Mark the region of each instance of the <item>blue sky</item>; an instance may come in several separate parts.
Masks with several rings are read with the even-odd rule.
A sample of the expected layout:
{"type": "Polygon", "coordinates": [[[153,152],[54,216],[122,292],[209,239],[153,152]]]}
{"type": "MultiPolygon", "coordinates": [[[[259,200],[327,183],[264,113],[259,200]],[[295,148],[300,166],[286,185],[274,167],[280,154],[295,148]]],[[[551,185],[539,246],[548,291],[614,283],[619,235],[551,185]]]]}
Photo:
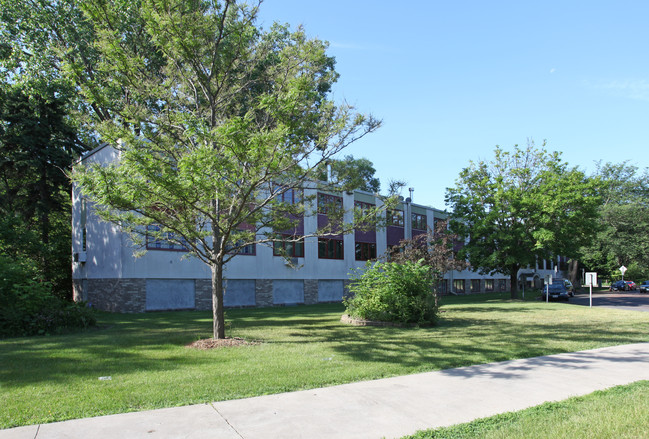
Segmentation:
{"type": "Polygon", "coordinates": [[[384,189],[389,179],[401,179],[415,189],[413,202],[443,209],[445,189],[453,185],[459,173],[471,160],[492,159],[495,145],[510,149],[516,144],[524,146],[530,138],[538,145],[547,139],[547,150],[563,152],[563,160],[592,174],[596,161],[620,163],[626,160],[642,169],[649,166],[649,25],[649,1],[588,1],[423,1],[397,2],[360,0],[267,0],[262,4],[259,23],[267,28],[274,21],[304,26],[308,35],[328,41],[341,77],[334,90],[334,99],[354,104],[360,112],[375,114],[385,124],[376,132],[354,144],[344,153],[372,160],[384,189]]]}

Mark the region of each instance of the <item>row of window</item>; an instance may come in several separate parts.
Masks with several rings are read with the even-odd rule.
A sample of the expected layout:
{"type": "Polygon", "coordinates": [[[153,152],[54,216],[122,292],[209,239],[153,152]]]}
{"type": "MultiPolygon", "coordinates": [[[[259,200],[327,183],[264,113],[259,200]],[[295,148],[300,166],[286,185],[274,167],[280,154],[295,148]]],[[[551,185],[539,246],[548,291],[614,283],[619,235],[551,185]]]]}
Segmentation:
{"type": "MultiPolygon", "coordinates": [[[[462,279],[454,279],[452,282],[453,292],[458,293],[466,293],[468,287],[470,292],[474,293],[481,292],[481,282],[484,282],[484,292],[502,292],[507,291],[507,284],[505,279],[472,279],[468,280],[462,279]]],[[[443,280],[440,286],[440,291],[444,293],[448,292],[448,280],[443,280]]]]}

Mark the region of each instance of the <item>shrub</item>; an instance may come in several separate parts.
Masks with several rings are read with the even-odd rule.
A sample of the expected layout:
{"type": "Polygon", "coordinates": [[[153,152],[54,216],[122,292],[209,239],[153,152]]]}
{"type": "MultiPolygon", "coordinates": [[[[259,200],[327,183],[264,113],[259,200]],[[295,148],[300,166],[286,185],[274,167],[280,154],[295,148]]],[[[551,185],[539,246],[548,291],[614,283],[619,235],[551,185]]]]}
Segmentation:
{"type": "Polygon", "coordinates": [[[15,336],[23,336],[58,333],[70,328],[86,328],[96,323],[96,318],[93,310],[87,307],[82,303],[70,303],[53,295],[51,285],[45,282],[38,282],[34,280],[34,272],[29,266],[20,264],[4,255],[0,255],[0,338],[15,336]]]}
{"type": "Polygon", "coordinates": [[[432,289],[432,280],[429,268],[420,261],[416,262],[409,261],[404,263],[384,262],[368,263],[365,271],[361,273],[357,272],[353,274],[352,281],[349,288],[352,296],[343,300],[349,315],[353,317],[369,320],[403,323],[434,324],[437,317],[437,310],[432,289]]]}

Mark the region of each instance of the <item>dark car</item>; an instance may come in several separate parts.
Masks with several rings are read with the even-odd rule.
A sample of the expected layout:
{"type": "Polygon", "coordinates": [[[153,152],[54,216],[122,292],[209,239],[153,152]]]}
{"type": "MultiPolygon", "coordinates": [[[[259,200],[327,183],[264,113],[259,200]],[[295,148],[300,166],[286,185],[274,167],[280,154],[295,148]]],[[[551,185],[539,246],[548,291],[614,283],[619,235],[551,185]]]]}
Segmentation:
{"type": "Polygon", "coordinates": [[[629,289],[629,288],[628,284],[624,281],[623,280],[619,280],[614,282],[610,285],[609,291],[625,291],[629,289]]]}
{"type": "Polygon", "coordinates": [[[638,289],[641,292],[645,292],[645,293],[649,292],[649,280],[645,281],[638,287],[638,289]]]}
{"type": "Polygon", "coordinates": [[[630,290],[636,290],[636,286],[635,282],[631,281],[624,281],[627,283],[629,291],[630,290]]]}
{"type": "Polygon", "coordinates": [[[569,300],[570,294],[563,282],[560,283],[555,283],[548,285],[544,286],[541,296],[542,300],[546,300],[546,290],[549,294],[549,299],[554,300],[569,300]]]}

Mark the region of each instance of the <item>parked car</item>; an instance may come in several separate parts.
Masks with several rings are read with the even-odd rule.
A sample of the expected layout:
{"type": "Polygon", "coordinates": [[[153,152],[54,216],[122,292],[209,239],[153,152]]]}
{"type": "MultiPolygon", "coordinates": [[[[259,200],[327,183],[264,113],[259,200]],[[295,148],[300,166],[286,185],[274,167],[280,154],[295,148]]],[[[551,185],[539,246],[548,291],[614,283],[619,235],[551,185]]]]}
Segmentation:
{"type": "Polygon", "coordinates": [[[629,287],[628,289],[631,290],[636,290],[636,286],[635,282],[631,281],[625,281],[629,287]]]}
{"type": "Polygon", "coordinates": [[[629,288],[628,284],[624,281],[623,280],[619,280],[612,283],[609,288],[609,291],[625,291],[629,289],[629,288]]]}
{"type": "Polygon", "coordinates": [[[645,292],[645,293],[649,292],[649,280],[645,280],[638,288],[638,290],[641,292],[645,292]]]}
{"type": "Polygon", "coordinates": [[[563,282],[568,292],[571,297],[574,297],[574,292],[575,290],[573,285],[570,280],[564,279],[563,282]]]}
{"type": "Polygon", "coordinates": [[[561,282],[561,283],[557,282],[549,285],[546,285],[543,289],[541,296],[542,300],[546,300],[546,292],[549,292],[549,300],[569,300],[570,294],[566,288],[565,283],[561,282]]]}

